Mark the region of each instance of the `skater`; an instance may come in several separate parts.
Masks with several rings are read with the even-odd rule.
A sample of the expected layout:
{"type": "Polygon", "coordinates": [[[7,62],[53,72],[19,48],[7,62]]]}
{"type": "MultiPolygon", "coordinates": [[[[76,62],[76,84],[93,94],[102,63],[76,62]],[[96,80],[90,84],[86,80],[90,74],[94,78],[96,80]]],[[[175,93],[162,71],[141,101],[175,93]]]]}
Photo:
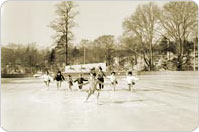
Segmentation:
{"type": "Polygon", "coordinates": [[[115,74],[117,74],[115,72],[111,72],[111,76],[107,77],[110,78],[111,83],[113,87],[114,92],[115,90],[116,84],[118,84],[115,74]]]}
{"type": "Polygon", "coordinates": [[[133,91],[132,90],[133,85],[135,85],[135,81],[140,79],[135,77],[134,77],[131,71],[129,71],[127,76],[126,79],[127,83],[129,87],[129,91],[133,91]]]}
{"type": "Polygon", "coordinates": [[[96,78],[96,73],[92,73],[90,74],[91,78],[89,84],[90,82],[90,85],[87,98],[86,98],[85,102],[87,102],[91,95],[94,94],[95,91],[97,91],[97,103],[99,104],[100,89],[97,89],[97,85],[101,82],[96,78]]]}
{"type": "Polygon", "coordinates": [[[49,89],[49,85],[52,79],[52,77],[50,76],[48,71],[46,71],[43,76],[43,79],[45,84],[49,89]]]}
{"type": "Polygon", "coordinates": [[[73,82],[77,82],[78,83],[78,87],[80,91],[81,90],[83,86],[84,85],[89,83],[84,83],[84,81],[88,81],[88,80],[83,78],[82,74],[79,74],[79,78],[78,78],[73,82]]]}
{"type": "Polygon", "coordinates": [[[101,67],[99,67],[99,70],[97,76],[98,80],[100,81],[99,86],[100,90],[104,88],[104,77],[106,77],[106,76],[103,71],[101,67]]]}
{"type": "Polygon", "coordinates": [[[57,89],[58,91],[61,86],[62,81],[66,79],[64,77],[61,72],[62,71],[58,71],[57,74],[54,79],[55,80],[57,81],[57,89]]]}
{"type": "Polygon", "coordinates": [[[68,75],[68,81],[69,89],[72,90],[73,82],[71,75],[68,75]]]}
{"type": "Polygon", "coordinates": [[[90,73],[96,73],[96,71],[95,67],[94,67],[90,69],[90,73]]]}

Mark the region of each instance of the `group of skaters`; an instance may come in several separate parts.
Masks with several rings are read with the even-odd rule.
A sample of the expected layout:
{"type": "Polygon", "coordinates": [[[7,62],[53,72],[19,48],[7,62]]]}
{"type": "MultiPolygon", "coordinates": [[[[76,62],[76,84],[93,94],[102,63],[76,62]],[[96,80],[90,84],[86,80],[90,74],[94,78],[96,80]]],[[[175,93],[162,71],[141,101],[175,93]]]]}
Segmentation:
{"type": "MultiPolygon", "coordinates": [[[[82,74],[79,74],[79,77],[74,80],[73,79],[71,75],[67,75],[67,78],[65,78],[61,71],[58,71],[54,78],[50,76],[49,72],[47,70],[46,72],[43,76],[44,82],[48,88],[51,81],[55,80],[57,84],[57,91],[60,88],[63,81],[67,81],[69,89],[72,90],[73,84],[76,83],[78,84],[78,89],[81,90],[83,89],[83,86],[89,84],[89,88],[87,97],[85,103],[90,97],[90,96],[96,92],[97,92],[97,103],[100,95],[100,92],[104,87],[105,78],[108,78],[110,81],[114,92],[116,89],[116,85],[118,84],[118,80],[116,76],[116,72],[112,71],[110,76],[106,76],[101,67],[98,67],[98,69],[94,68],[91,69],[89,74],[89,78],[88,79],[84,78],[82,74]]],[[[134,76],[133,75],[132,71],[128,71],[125,81],[127,82],[129,91],[130,91],[134,90],[132,89],[135,84],[135,81],[140,79],[134,76]]]]}

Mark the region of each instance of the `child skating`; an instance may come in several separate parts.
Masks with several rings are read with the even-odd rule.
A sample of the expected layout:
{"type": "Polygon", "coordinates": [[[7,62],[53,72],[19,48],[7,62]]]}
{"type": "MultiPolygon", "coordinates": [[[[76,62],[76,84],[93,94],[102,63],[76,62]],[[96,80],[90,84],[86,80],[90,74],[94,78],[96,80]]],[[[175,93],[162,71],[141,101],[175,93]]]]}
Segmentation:
{"type": "Polygon", "coordinates": [[[78,87],[80,91],[81,90],[83,86],[84,85],[88,83],[84,83],[84,81],[88,81],[88,80],[83,78],[82,73],[81,75],[80,73],[79,78],[78,78],[73,82],[77,82],[78,83],[78,87]]]}
{"type": "Polygon", "coordinates": [[[97,89],[97,85],[101,82],[96,78],[96,73],[92,73],[90,74],[91,78],[89,84],[90,82],[90,85],[87,97],[85,101],[86,102],[87,102],[91,95],[95,93],[96,90],[97,92],[97,103],[100,104],[99,102],[100,90],[101,89],[97,89]]]}
{"type": "Polygon", "coordinates": [[[73,81],[72,77],[70,76],[72,75],[68,75],[68,85],[70,90],[72,91],[73,81]]]}
{"type": "Polygon", "coordinates": [[[49,89],[49,85],[52,79],[52,77],[50,76],[48,71],[46,71],[43,76],[43,79],[45,84],[49,89]]]}
{"type": "Polygon", "coordinates": [[[132,91],[132,87],[135,85],[135,81],[140,79],[135,77],[134,77],[131,71],[129,71],[127,76],[126,79],[127,83],[129,87],[129,91],[132,91]]]}
{"type": "Polygon", "coordinates": [[[57,81],[57,89],[58,91],[61,86],[62,81],[66,79],[64,77],[61,72],[62,71],[58,71],[54,79],[55,80],[57,81]]]}
{"type": "Polygon", "coordinates": [[[115,75],[116,73],[115,72],[111,72],[111,75],[106,78],[109,78],[111,82],[112,87],[113,85],[113,89],[115,92],[115,88],[118,83],[115,75]]]}
{"type": "Polygon", "coordinates": [[[106,76],[101,67],[99,67],[99,70],[97,74],[97,77],[100,82],[99,84],[99,88],[102,89],[104,88],[104,77],[106,77],[106,76]]]}

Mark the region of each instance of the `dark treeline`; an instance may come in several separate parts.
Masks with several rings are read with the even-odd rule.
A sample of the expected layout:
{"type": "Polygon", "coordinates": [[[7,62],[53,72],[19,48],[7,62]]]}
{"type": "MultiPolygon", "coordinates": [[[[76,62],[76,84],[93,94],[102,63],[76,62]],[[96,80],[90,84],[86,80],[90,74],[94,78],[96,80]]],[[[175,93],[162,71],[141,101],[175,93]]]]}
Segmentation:
{"type": "Polygon", "coordinates": [[[122,24],[124,31],[122,35],[118,38],[112,35],[105,35],[99,36],[93,40],[82,39],[78,44],[73,44],[73,36],[71,28],[76,25],[73,19],[79,12],[74,10],[78,7],[74,4],[76,3],[67,1],[68,2],[61,2],[56,5],[57,10],[56,11],[58,18],[50,24],[50,27],[57,32],[55,40],[56,48],[39,50],[34,43],[26,46],[12,44],[2,47],[2,67],[13,67],[20,66],[27,67],[26,72],[31,72],[48,68],[59,68],[67,65],[102,62],[105,62],[110,70],[112,69],[121,70],[137,67],[140,70],[148,71],[161,70],[197,70],[198,44],[198,12],[197,5],[193,2],[168,2],[161,8],[155,3],[142,4],[138,6],[131,16],[126,16],[126,18],[122,24]]]}
{"type": "Polygon", "coordinates": [[[9,45],[1,47],[1,69],[2,73],[34,73],[43,69],[43,68],[48,66],[48,62],[52,61],[51,60],[50,55],[51,54],[49,50],[47,49],[43,50],[39,50],[36,45],[35,43],[28,44],[24,45],[11,43],[9,45]]]}

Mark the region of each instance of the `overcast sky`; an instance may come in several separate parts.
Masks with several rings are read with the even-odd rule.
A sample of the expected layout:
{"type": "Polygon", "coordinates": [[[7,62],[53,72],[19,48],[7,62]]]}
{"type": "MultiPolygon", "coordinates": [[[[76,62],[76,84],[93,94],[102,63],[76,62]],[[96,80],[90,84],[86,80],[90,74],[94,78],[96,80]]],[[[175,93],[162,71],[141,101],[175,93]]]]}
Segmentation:
{"type": "MultiPolygon", "coordinates": [[[[54,41],[51,37],[56,33],[52,29],[48,27],[49,23],[55,18],[56,14],[54,14],[56,1],[51,2],[49,1],[39,1],[41,2],[35,1],[10,1],[3,4],[1,10],[2,19],[1,20],[1,42],[3,46],[9,43],[21,43],[25,44],[28,43],[35,42],[42,47],[44,47],[52,45],[54,41]]],[[[121,35],[123,31],[122,27],[122,23],[126,17],[130,16],[134,12],[136,8],[139,4],[147,3],[148,2],[124,1],[80,1],[75,3],[79,4],[78,5],[77,9],[79,13],[75,20],[78,26],[73,29],[73,32],[75,36],[74,43],[78,43],[82,39],[94,39],[102,35],[114,35],[117,37],[121,35]]],[[[166,2],[157,2],[160,6],[166,2]]]]}

